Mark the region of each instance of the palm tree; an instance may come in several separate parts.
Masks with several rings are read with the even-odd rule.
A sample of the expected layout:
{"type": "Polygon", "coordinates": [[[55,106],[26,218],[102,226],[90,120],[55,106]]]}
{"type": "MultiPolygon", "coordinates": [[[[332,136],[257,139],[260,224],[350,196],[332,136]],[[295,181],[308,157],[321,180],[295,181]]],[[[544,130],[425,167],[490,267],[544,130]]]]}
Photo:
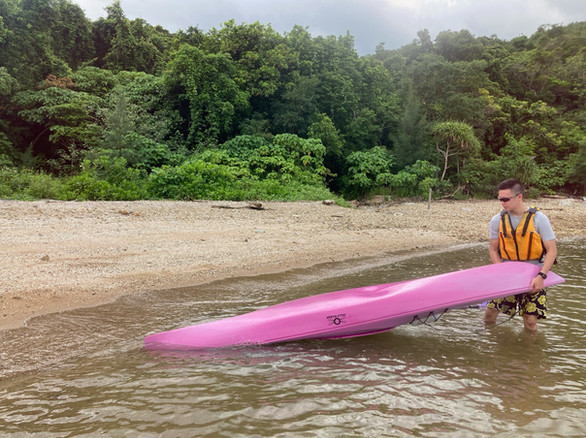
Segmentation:
{"type": "MultiPolygon", "coordinates": [[[[432,130],[435,141],[437,151],[444,157],[444,167],[441,180],[444,180],[449,164],[449,158],[456,156],[470,156],[476,153],[480,150],[480,143],[474,134],[472,127],[463,122],[449,121],[435,124],[432,130]]],[[[457,169],[457,173],[459,173],[460,167],[459,159],[456,161],[457,169]]]]}

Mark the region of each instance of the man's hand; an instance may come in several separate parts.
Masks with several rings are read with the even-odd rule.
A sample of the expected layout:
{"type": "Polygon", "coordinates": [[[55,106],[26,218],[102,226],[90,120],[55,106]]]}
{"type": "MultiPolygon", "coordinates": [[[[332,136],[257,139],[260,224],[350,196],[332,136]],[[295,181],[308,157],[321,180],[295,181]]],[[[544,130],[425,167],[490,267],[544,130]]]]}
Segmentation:
{"type": "Polygon", "coordinates": [[[536,293],[543,289],[544,283],[544,279],[539,275],[538,275],[532,279],[530,286],[531,288],[529,292],[530,294],[536,293]]]}

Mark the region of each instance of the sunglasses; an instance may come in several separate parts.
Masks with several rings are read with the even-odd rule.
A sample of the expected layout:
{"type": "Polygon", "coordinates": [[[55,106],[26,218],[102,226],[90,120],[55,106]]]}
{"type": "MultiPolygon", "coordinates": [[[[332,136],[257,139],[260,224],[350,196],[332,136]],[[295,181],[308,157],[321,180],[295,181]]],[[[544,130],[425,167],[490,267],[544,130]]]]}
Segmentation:
{"type": "Polygon", "coordinates": [[[508,202],[515,197],[516,197],[520,194],[517,194],[512,197],[508,197],[496,198],[501,202],[506,202],[504,203],[508,202]]]}

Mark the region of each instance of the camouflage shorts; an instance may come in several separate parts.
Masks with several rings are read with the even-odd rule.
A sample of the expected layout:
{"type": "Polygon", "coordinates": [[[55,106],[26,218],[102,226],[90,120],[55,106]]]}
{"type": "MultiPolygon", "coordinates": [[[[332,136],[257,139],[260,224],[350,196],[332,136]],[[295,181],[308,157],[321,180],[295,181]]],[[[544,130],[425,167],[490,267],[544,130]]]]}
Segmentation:
{"type": "Polygon", "coordinates": [[[538,319],[545,319],[547,316],[547,297],[546,290],[544,289],[536,293],[532,294],[527,293],[515,295],[504,298],[494,300],[487,302],[487,308],[493,308],[510,316],[514,316],[518,309],[520,315],[536,315],[538,319]]]}

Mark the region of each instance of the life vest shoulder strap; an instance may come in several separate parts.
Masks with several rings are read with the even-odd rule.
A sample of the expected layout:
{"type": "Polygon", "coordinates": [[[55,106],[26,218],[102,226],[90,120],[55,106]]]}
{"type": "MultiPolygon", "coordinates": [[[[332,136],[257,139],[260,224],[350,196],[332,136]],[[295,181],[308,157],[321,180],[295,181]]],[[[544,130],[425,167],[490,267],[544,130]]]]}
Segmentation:
{"type": "Polygon", "coordinates": [[[527,230],[532,218],[538,210],[535,206],[531,206],[527,211],[522,233],[523,238],[526,234],[527,230]]]}
{"type": "Polygon", "coordinates": [[[507,237],[507,232],[506,219],[507,211],[503,209],[500,214],[502,226],[501,226],[504,237],[507,237]]]}

